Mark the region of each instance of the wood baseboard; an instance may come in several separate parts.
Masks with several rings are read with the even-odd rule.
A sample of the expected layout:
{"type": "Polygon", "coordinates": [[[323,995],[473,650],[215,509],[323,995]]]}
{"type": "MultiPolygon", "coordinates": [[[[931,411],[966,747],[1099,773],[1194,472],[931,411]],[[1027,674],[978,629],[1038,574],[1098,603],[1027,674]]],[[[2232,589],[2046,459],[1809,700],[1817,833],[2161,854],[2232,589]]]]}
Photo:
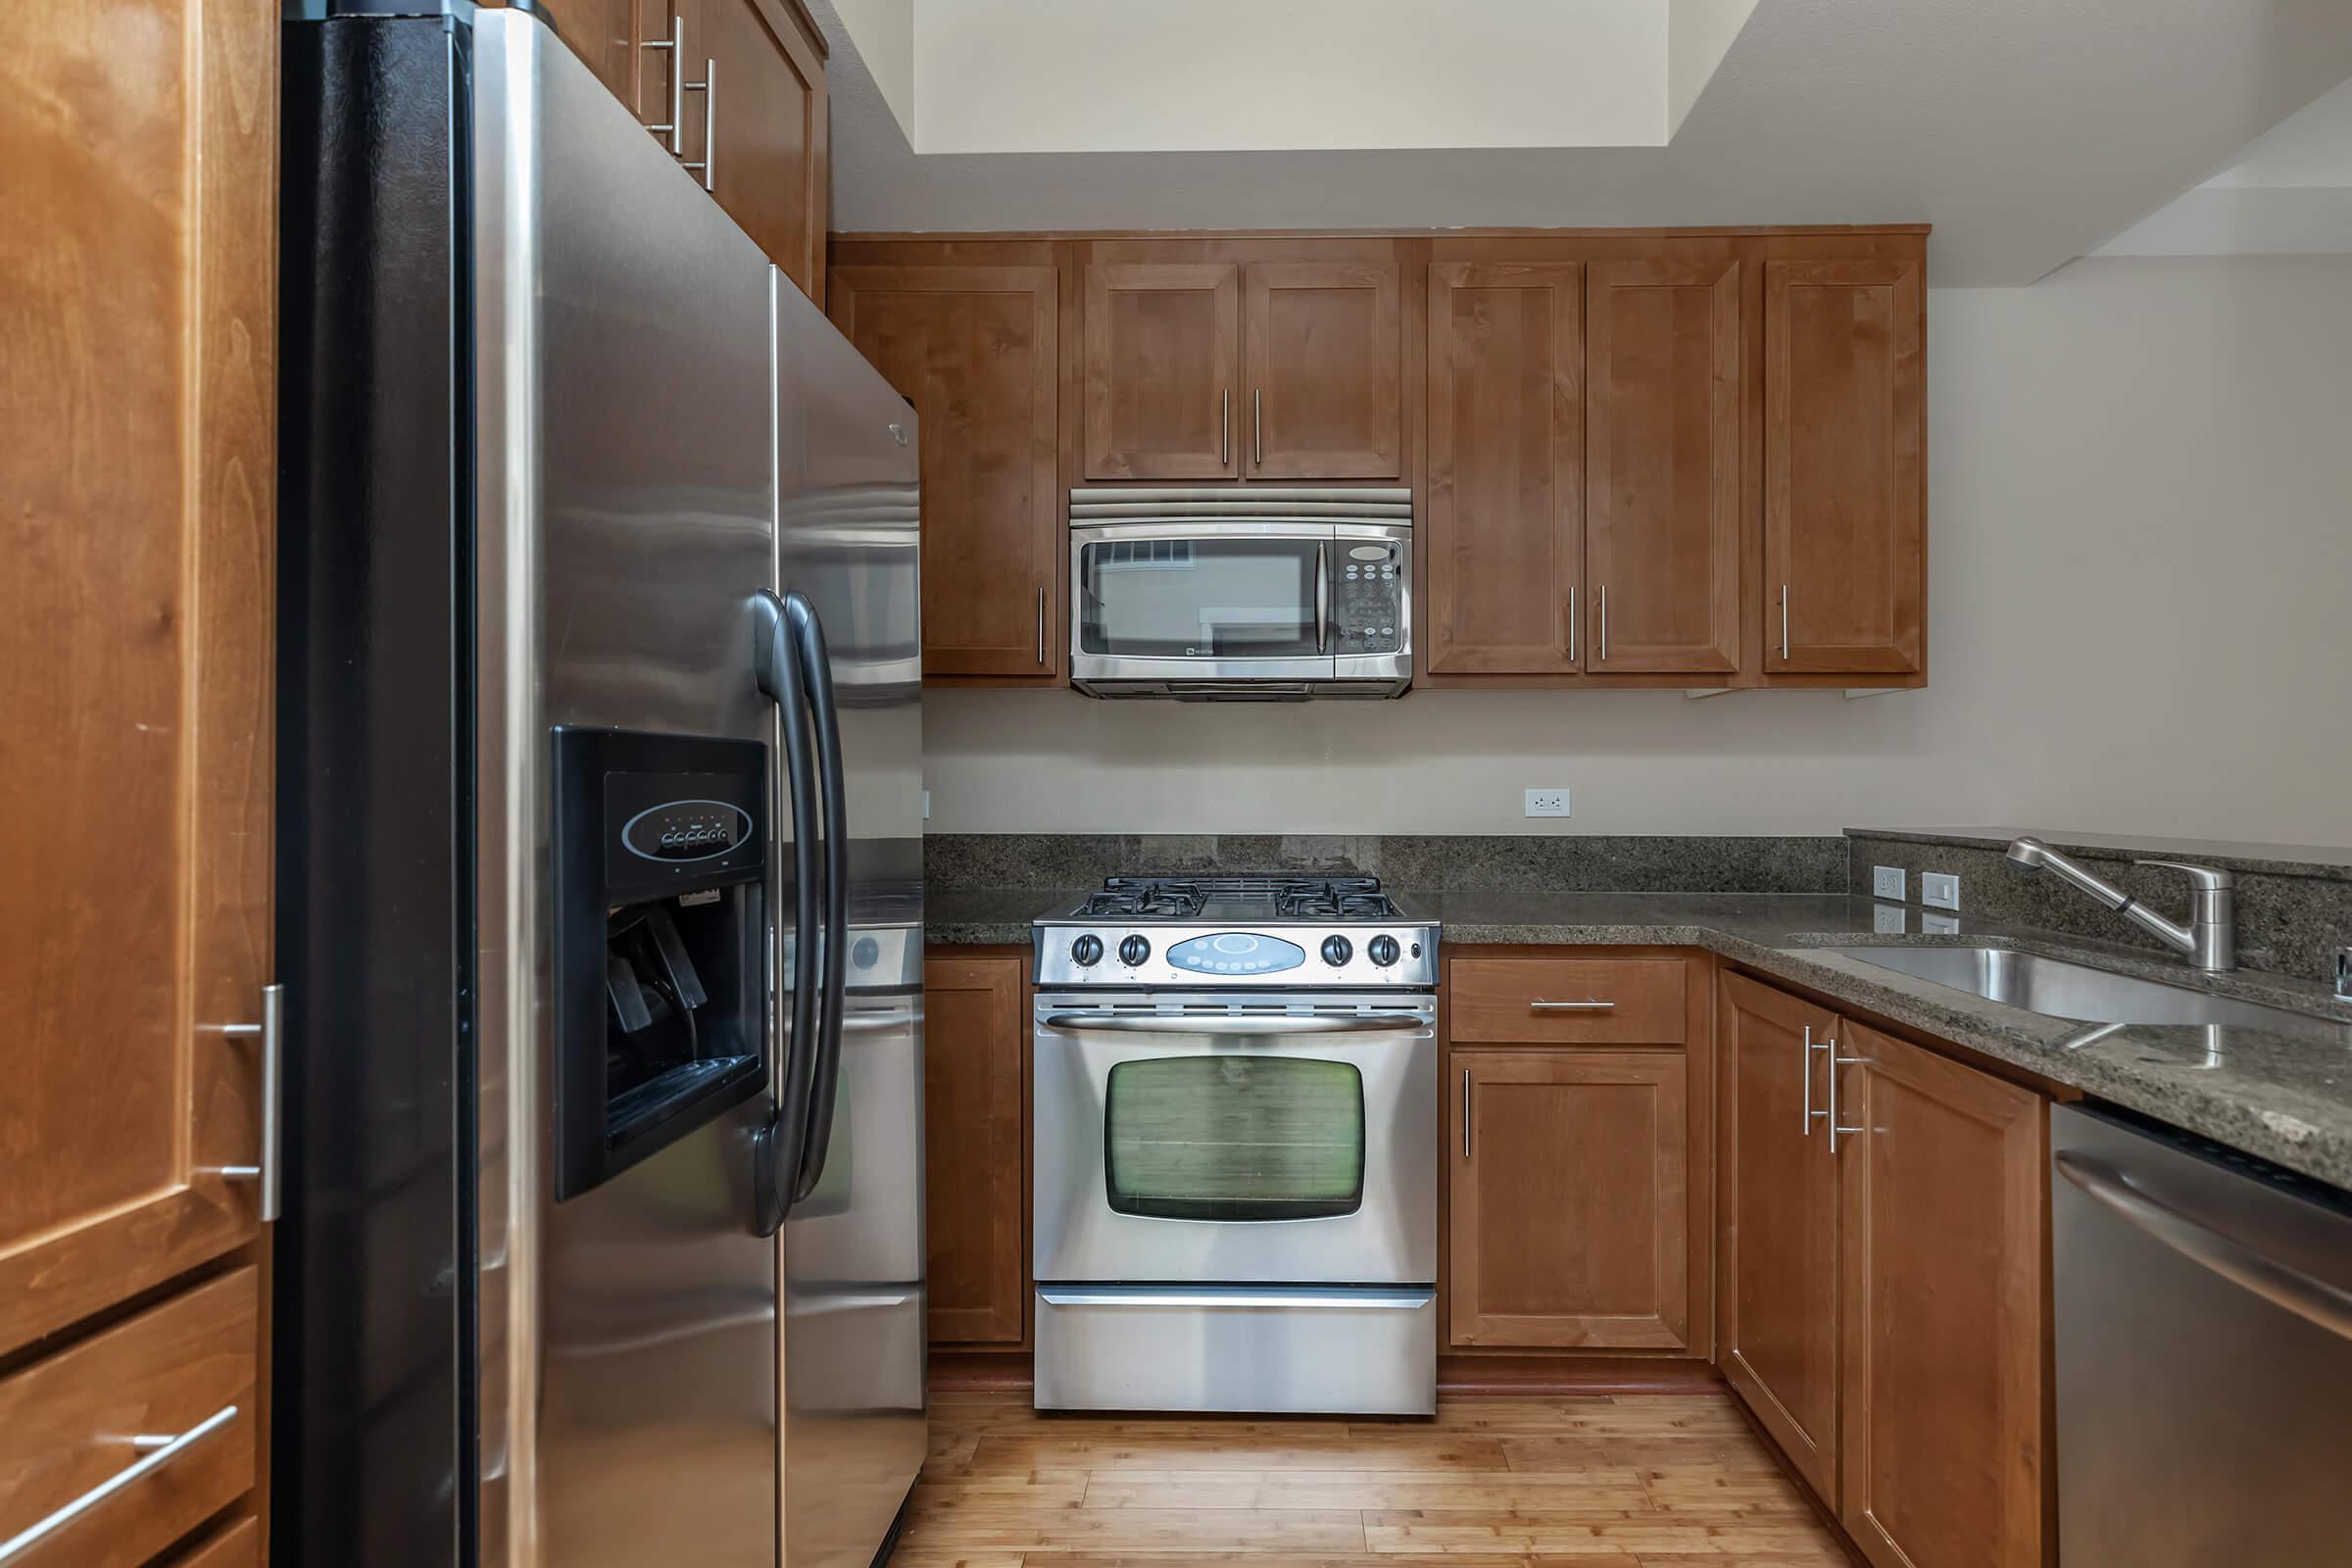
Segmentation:
{"type": "Polygon", "coordinates": [[[1440,1396],[1581,1396],[1713,1393],[1725,1387],[1719,1373],[1707,1362],[1676,1357],[1467,1354],[1442,1352],[1437,1363],[1440,1396]]]}
{"type": "MultiPolygon", "coordinates": [[[[1447,1353],[1439,1356],[1438,1377],[1440,1396],[1553,1396],[1714,1393],[1725,1388],[1721,1376],[1707,1363],[1680,1358],[1622,1356],[1548,1356],[1447,1353]]],[[[929,1352],[930,1388],[943,1393],[1026,1392],[1034,1387],[1033,1356],[1027,1349],[934,1346],[929,1352]]]]}
{"type": "Polygon", "coordinates": [[[928,1352],[929,1386],[933,1392],[959,1393],[994,1392],[1027,1392],[1034,1387],[1032,1352],[1018,1348],[932,1347],[928,1352]]]}

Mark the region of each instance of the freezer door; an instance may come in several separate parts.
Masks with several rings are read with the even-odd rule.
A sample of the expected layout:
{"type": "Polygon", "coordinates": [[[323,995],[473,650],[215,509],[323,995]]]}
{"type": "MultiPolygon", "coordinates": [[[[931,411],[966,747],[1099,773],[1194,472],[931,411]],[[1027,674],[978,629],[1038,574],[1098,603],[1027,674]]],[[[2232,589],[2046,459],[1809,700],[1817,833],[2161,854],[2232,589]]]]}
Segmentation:
{"type": "Polygon", "coordinates": [[[866,1568],[887,1539],[923,1459],[926,1443],[922,1127],[920,662],[917,576],[916,416],[781,272],[776,274],[777,574],[782,593],[806,595],[823,630],[839,725],[838,766],[848,819],[848,888],[836,891],[843,934],[842,991],[825,1000],[828,1068],[814,1082],[802,1197],[785,1223],[785,1558],[792,1568],[866,1568]]]}
{"type": "MultiPolygon", "coordinates": [[[[771,1568],[778,1555],[776,1244],[755,1222],[754,1136],[773,1118],[774,1029],[747,1031],[767,1058],[754,1091],[634,1163],[612,1161],[559,1201],[551,1182],[552,735],[618,729],[773,748],[774,710],[754,679],[757,597],[773,586],[772,307],[765,257],[530,11],[482,9],[475,24],[473,192],[478,428],[478,745],[481,1562],[491,1568],[638,1568],[650,1562],[771,1568]]],[[[768,856],[759,876],[767,911],[791,909],[768,856]]],[[[610,781],[577,797],[611,810],[633,784],[610,781]]],[[[769,939],[746,968],[763,993],[774,985],[769,939]]],[[[680,904],[679,930],[710,909],[680,904]]],[[[779,812],[767,835],[790,836],[779,812]]]]}

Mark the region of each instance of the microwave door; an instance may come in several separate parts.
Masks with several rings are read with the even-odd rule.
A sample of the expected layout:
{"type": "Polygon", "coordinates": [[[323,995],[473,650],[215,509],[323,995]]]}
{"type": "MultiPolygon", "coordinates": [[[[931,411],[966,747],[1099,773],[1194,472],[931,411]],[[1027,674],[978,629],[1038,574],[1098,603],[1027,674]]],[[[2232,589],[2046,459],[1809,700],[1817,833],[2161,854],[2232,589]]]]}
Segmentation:
{"type": "Polygon", "coordinates": [[[1328,679],[1333,672],[1331,588],[1337,543],[1329,524],[1196,523],[1179,532],[1159,527],[1111,527],[1072,530],[1073,662],[1075,672],[1102,679],[1328,679]]]}

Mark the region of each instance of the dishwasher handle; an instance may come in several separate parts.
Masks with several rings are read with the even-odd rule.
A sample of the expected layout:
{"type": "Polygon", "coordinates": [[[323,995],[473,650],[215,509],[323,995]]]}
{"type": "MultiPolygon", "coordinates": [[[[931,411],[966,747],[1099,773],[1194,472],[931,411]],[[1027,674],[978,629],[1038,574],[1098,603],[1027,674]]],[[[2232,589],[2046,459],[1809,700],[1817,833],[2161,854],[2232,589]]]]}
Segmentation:
{"type": "Polygon", "coordinates": [[[2127,1174],[2104,1160],[2066,1151],[2052,1157],[2057,1172],[2096,1202],[2185,1258],[2339,1337],[2352,1341],[2352,1294],[2259,1251],[2131,1184],[2127,1174]]]}

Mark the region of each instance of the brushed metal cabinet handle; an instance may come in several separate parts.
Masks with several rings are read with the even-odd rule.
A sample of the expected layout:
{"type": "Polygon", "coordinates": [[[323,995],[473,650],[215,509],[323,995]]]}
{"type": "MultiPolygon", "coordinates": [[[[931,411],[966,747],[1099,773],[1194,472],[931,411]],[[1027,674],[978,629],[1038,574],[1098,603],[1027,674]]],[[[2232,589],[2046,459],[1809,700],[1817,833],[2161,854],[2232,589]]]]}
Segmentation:
{"type": "Polygon", "coordinates": [[[1616,1004],[1613,1001],[1591,999],[1579,1001],[1556,1001],[1542,999],[1534,999],[1529,1003],[1530,1011],[1612,1011],[1616,1004]]]}
{"type": "Polygon", "coordinates": [[[1865,1127],[1839,1125],[1838,1099],[1838,1070],[1843,1066],[1867,1064],[1868,1058],[1840,1056],[1837,1052],[1835,1039],[1824,1041],[1822,1048],[1828,1052],[1830,1065],[1826,1115],[1829,1132],[1829,1148],[1832,1154],[1838,1152],[1839,1137],[1859,1137],[1867,1131],[1865,1127]]]}
{"type": "Polygon", "coordinates": [[[1780,588],[1781,652],[1785,662],[1790,658],[1790,636],[1789,631],[1788,585],[1784,582],[1780,588]]]}
{"type": "Polygon", "coordinates": [[[216,1167],[215,1173],[228,1180],[257,1181],[260,1185],[260,1221],[274,1223],[282,1212],[282,1108],[284,988],[280,983],[262,987],[262,1021],[216,1026],[218,1034],[229,1039],[258,1039],[261,1048],[260,1074],[262,1124],[258,1164],[216,1167]]]}
{"type": "Polygon", "coordinates": [[[640,49],[668,51],[670,58],[668,68],[669,89],[668,119],[665,123],[647,125],[650,132],[666,135],[669,151],[675,156],[681,149],[680,142],[683,106],[682,59],[683,55],[683,16],[673,14],[670,20],[670,35],[667,39],[640,40],[640,49]]]}
{"type": "Polygon", "coordinates": [[[1577,589],[1571,585],[1566,594],[1566,613],[1567,625],[1566,648],[1568,661],[1572,665],[1578,658],[1577,617],[1577,589]]]}
{"type": "Polygon", "coordinates": [[[682,162],[681,167],[701,172],[703,185],[707,192],[714,192],[715,133],[714,108],[715,92],[715,60],[707,59],[705,80],[684,83],[684,90],[704,93],[705,145],[703,159],[682,162]]]}
{"type": "MultiPolygon", "coordinates": [[[[1802,1056],[1804,1123],[1804,1135],[1810,1137],[1812,1120],[1824,1118],[1835,1120],[1834,1112],[1814,1108],[1812,1102],[1811,1055],[1818,1051],[1835,1055],[1835,1039],[1813,1042],[1809,1024],[1803,1025],[1802,1043],[1804,1048],[1802,1056]]],[[[1834,1081],[1835,1070],[1833,1066],[1832,1075],[1834,1081]]]]}
{"type": "Polygon", "coordinates": [[[44,1540],[124,1489],[159,1470],[199,1442],[232,1422],[240,1411],[236,1404],[230,1404],[177,1435],[135,1435],[128,1440],[133,1448],[145,1450],[142,1457],[0,1544],[0,1566],[15,1562],[25,1556],[44,1540]]]}
{"type": "Polygon", "coordinates": [[[1048,662],[1046,642],[1047,630],[1046,626],[1047,591],[1042,585],[1036,591],[1036,662],[1042,665],[1048,662]]]}
{"type": "Polygon", "coordinates": [[[1600,662],[1605,663],[1608,659],[1608,597],[1607,586],[1604,582],[1597,588],[1598,639],[1598,657],[1600,662]]]}
{"type": "Polygon", "coordinates": [[[1229,466],[1232,462],[1230,422],[1230,387],[1220,392],[1220,463],[1229,466]]]}
{"type": "Polygon", "coordinates": [[[1261,469],[1264,462],[1262,427],[1262,399],[1260,390],[1253,387],[1251,396],[1252,406],[1254,464],[1261,469]]]}
{"type": "Polygon", "coordinates": [[[1470,1068],[1463,1068],[1462,1073],[1461,1148],[1463,1160],[1472,1158],[1471,1111],[1472,1107],[1472,1077],[1470,1068]]]}

